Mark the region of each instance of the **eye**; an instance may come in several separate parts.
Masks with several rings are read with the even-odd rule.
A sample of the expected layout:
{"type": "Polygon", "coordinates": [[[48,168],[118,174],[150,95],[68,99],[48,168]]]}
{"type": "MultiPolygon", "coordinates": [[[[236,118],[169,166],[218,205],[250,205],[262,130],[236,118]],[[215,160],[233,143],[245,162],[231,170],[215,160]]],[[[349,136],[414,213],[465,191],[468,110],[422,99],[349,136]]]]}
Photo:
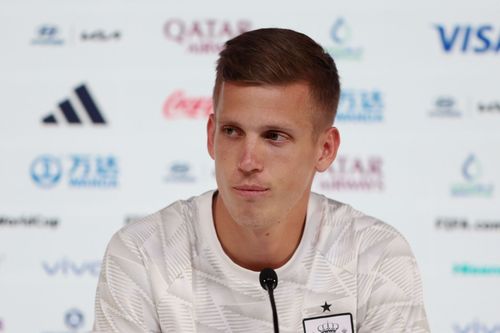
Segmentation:
{"type": "Polygon", "coordinates": [[[234,137],[238,135],[238,132],[236,128],[229,126],[224,126],[222,129],[222,131],[225,135],[230,137],[234,137]]]}
{"type": "Polygon", "coordinates": [[[283,142],[287,140],[288,139],[287,136],[282,133],[275,131],[270,131],[265,133],[264,137],[269,140],[275,142],[283,142]]]}

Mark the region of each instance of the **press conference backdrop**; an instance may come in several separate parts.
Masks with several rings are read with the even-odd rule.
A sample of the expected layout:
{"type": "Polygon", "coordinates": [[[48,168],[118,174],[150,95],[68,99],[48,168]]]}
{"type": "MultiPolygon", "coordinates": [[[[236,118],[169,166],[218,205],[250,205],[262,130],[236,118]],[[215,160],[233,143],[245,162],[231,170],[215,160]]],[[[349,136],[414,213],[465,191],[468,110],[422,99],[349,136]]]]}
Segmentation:
{"type": "Polygon", "coordinates": [[[332,168],[316,177],[313,190],[350,204],[395,226],[404,234],[415,252],[422,274],[428,315],[433,332],[500,332],[500,10],[498,1],[459,1],[379,2],[341,1],[279,2],[185,1],[14,1],[2,0],[0,7],[0,333],[84,332],[92,329],[93,303],[101,259],[108,241],[117,229],[180,198],[187,198],[215,187],[214,166],[205,149],[205,127],[208,114],[212,112],[211,92],[214,79],[214,63],[224,41],[242,32],[261,27],[285,27],[304,32],[322,44],[335,58],[341,75],[342,92],[336,124],[343,136],[339,155],[332,168]]]}

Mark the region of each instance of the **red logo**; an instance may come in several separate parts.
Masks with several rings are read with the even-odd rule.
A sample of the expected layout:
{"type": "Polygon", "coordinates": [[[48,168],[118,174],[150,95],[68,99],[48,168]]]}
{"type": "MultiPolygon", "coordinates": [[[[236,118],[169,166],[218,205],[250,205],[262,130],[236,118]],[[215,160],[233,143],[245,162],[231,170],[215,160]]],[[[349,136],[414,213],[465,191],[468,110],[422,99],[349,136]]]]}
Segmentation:
{"type": "Polygon", "coordinates": [[[171,119],[185,118],[194,119],[205,119],[213,112],[212,97],[192,97],[186,96],[182,90],[176,90],[166,100],[163,106],[163,114],[166,118],[171,119]]]}
{"type": "Polygon", "coordinates": [[[319,174],[317,180],[321,188],[325,190],[342,190],[365,191],[384,191],[383,168],[383,159],[378,156],[371,156],[366,158],[343,156],[338,156],[334,163],[326,172],[319,174]]]}
{"type": "Polygon", "coordinates": [[[204,53],[216,53],[220,52],[224,44],[227,40],[247,31],[251,30],[251,23],[246,20],[241,20],[234,22],[223,20],[210,19],[202,20],[198,20],[191,22],[186,22],[181,19],[174,18],[167,21],[163,28],[165,36],[169,40],[185,46],[188,52],[201,54],[204,53]]]}

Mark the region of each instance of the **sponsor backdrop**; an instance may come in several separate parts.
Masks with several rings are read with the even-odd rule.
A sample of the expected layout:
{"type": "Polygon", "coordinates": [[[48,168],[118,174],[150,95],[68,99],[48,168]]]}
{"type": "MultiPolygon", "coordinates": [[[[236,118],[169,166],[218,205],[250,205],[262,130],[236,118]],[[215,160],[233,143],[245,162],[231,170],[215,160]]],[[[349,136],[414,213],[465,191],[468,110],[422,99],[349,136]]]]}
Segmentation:
{"type": "Polygon", "coordinates": [[[139,1],[4,1],[0,5],[0,333],[86,332],[92,327],[94,294],[102,256],[110,236],[121,227],[180,198],[187,198],[215,187],[213,164],[205,150],[205,124],[212,109],[211,94],[217,53],[227,39],[254,28],[274,26],[292,28],[308,34],[323,45],[337,60],[343,88],[336,124],[342,133],[341,153],[332,168],[316,177],[314,190],[350,204],[395,226],[405,235],[414,250],[422,272],[428,314],[433,332],[475,333],[500,332],[500,51],[500,4],[496,1],[439,1],[364,3],[356,1],[282,2],[254,1],[235,5],[228,1],[199,2],[139,1]]]}

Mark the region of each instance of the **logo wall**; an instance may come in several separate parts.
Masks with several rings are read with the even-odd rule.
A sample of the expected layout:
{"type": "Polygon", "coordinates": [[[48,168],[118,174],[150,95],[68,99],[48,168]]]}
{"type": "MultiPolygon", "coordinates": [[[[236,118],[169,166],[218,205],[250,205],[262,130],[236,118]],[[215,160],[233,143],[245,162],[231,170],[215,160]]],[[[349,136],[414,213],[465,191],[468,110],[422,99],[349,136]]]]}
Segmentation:
{"type": "Polygon", "coordinates": [[[229,39],[252,29],[251,21],[245,20],[235,20],[207,19],[188,21],[178,18],[170,18],[164,25],[163,32],[167,40],[183,46],[188,53],[200,54],[217,53],[221,51],[225,42],[229,39]]]}
{"type": "Polygon", "coordinates": [[[77,188],[114,188],[118,187],[119,181],[119,174],[118,159],[112,155],[102,155],[74,154],[67,157],[59,157],[47,154],[36,157],[33,161],[30,167],[30,172],[32,180],[38,187],[46,189],[53,188],[64,180],[68,187],[77,188]]]}
{"type": "Polygon", "coordinates": [[[323,173],[317,174],[317,181],[321,189],[325,190],[346,191],[384,191],[383,159],[379,156],[360,157],[358,156],[345,156],[340,155],[335,161],[329,169],[323,173]]]}

